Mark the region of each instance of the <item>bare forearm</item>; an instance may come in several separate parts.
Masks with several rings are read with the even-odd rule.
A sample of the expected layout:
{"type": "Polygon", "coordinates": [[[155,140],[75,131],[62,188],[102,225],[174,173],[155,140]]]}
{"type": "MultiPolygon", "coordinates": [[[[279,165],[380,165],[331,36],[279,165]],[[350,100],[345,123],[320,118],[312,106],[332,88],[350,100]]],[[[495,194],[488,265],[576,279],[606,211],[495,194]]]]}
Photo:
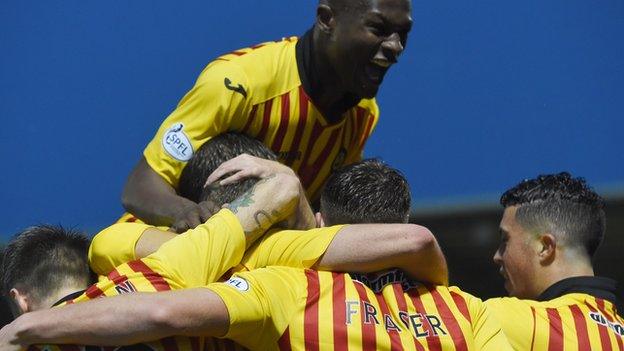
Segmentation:
{"type": "Polygon", "coordinates": [[[228,207],[237,217],[245,232],[248,247],[273,225],[289,217],[295,210],[298,205],[298,191],[299,183],[297,178],[293,176],[285,174],[275,174],[259,181],[256,185],[242,196],[228,205],[228,207]]]}
{"type": "Polygon", "coordinates": [[[86,344],[110,346],[117,345],[127,345],[171,335],[167,325],[162,323],[158,317],[158,311],[153,307],[157,305],[157,294],[136,293],[131,295],[99,299],[95,301],[74,304],[62,307],[28,313],[21,316],[12,323],[18,343],[22,345],[44,344],[86,344]]]}
{"type": "Polygon", "coordinates": [[[122,203],[126,210],[147,223],[157,225],[170,226],[174,221],[175,217],[182,209],[197,205],[194,202],[177,195],[174,189],[155,172],[150,167],[143,157],[132,171],[129,177],[124,189],[122,197],[122,203]]]}
{"type": "Polygon", "coordinates": [[[360,224],[346,226],[338,233],[323,256],[316,264],[317,269],[327,270],[361,272],[367,273],[392,268],[400,268],[409,274],[412,278],[437,284],[448,284],[448,271],[443,254],[437,242],[429,230],[423,227],[410,224],[360,224]]]}
{"type": "Polygon", "coordinates": [[[174,335],[193,336],[220,336],[226,333],[229,325],[229,315],[222,300],[208,289],[199,288],[193,289],[156,293],[136,293],[99,299],[46,310],[28,313],[20,317],[9,326],[14,336],[12,343],[24,346],[35,344],[84,344],[108,346],[119,346],[151,341],[174,335]]]}

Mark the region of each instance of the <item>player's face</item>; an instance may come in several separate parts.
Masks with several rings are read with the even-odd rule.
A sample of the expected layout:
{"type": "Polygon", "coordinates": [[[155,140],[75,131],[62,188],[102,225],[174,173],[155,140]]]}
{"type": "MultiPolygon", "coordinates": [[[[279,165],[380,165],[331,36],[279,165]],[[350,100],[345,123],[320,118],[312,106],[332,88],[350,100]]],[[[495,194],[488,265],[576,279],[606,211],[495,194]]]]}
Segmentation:
{"type": "Polygon", "coordinates": [[[510,296],[521,298],[536,298],[539,293],[535,286],[535,271],[537,259],[533,249],[532,240],[532,235],[526,231],[516,220],[516,216],[517,206],[512,206],[505,209],[500,225],[501,241],[498,249],[493,258],[495,263],[500,266],[500,272],[505,281],[505,288],[510,296]]]}
{"type": "Polygon", "coordinates": [[[397,62],[406,45],[407,37],[412,25],[411,12],[411,2],[407,0],[369,0],[366,8],[336,16],[336,25],[333,32],[329,49],[329,56],[336,74],[347,91],[361,98],[371,98],[375,96],[389,67],[397,62]]]}

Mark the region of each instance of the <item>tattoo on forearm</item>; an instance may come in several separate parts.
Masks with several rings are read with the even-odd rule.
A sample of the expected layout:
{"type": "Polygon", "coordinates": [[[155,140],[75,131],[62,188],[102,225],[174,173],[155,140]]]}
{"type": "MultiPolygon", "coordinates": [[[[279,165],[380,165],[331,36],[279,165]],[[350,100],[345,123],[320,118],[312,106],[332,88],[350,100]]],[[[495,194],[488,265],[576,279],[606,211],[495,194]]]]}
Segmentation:
{"type": "Polygon", "coordinates": [[[257,235],[255,234],[262,233],[269,228],[270,228],[273,223],[276,219],[280,217],[280,213],[274,209],[270,215],[267,211],[261,210],[256,211],[253,216],[255,222],[258,227],[253,230],[245,231],[246,236],[257,235]]]}
{"type": "Polygon", "coordinates": [[[275,176],[276,175],[270,175],[264,178],[259,181],[250,189],[242,195],[233,201],[227,206],[233,213],[237,213],[239,207],[248,207],[256,202],[253,199],[254,193],[257,187],[275,176]]]}
{"type": "Polygon", "coordinates": [[[254,203],[254,201],[252,198],[254,189],[253,188],[251,189],[240,197],[231,202],[228,206],[228,207],[233,213],[237,213],[239,207],[247,207],[254,203]]]}

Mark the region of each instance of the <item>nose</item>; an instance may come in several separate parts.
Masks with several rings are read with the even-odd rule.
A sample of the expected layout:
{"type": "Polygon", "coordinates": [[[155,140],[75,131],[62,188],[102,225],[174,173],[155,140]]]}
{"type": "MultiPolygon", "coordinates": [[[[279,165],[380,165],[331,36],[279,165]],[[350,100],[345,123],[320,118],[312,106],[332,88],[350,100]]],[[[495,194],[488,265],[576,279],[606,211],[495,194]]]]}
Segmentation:
{"type": "Polygon", "coordinates": [[[500,266],[501,264],[502,266],[502,257],[500,253],[500,250],[497,250],[494,255],[493,258],[494,263],[500,266]]]}
{"type": "Polygon", "coordinates": [[[384,56],[392,62],[395,63],[402,52],[403,52],[404,48],[403,44],[402,44],[400,35],[397,33],[393,33],[385,39],[382,43],[381,47],[384,52],[384,56]]]}

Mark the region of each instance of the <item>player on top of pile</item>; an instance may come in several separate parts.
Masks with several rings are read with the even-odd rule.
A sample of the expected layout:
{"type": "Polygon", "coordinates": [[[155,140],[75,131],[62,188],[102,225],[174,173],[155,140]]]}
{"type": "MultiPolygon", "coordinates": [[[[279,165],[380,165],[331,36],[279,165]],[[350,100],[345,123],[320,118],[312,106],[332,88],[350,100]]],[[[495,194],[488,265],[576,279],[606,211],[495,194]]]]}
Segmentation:
{"type": "Polygon", "coordinates": [[[299,39],[294,37],[234,51],[211,62],[200,75],[194,87],[186,94],[177,107],[162,124],[129,177],[122,196],[124,207],[136,217],[150,224],[172,226],[178,233],[206,221],[202,205],[179,196],[176,192],[181,171],[197,149],[211,137],[229,131],[238,131],[260,140],[277,154],[281,162],[293,168],[300,177],[311,201],[318,201],[320,190],[332,169],[360,160],[365,142],[376,125],[379,111],[374,98],[387,71],[397,60],[404,49],[411,24],[411,0],[319,0],[314,26],[299,39]]]}

